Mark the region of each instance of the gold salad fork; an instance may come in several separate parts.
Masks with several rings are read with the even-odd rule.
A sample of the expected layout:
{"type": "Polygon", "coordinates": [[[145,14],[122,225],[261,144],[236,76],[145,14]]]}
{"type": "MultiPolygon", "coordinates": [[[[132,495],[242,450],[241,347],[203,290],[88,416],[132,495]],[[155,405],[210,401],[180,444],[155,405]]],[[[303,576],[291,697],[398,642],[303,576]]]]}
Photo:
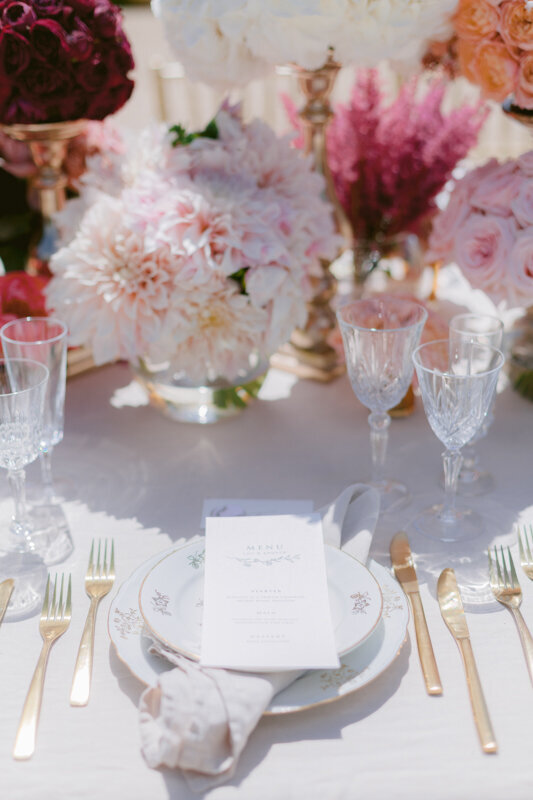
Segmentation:
{"type": "Polygon", "coordinates": [[[108,567],[107,556],[108,547],[106,539],[104,547],[103,557],[101,561],[101,540],[98,544],[96,565],[94,561],[94,539],[91,546],[89,561],[85,579],[85,590],[91,601],[77,656],[70,696],[70,705],[75,706],[86,706],[89,700],[91,682],[94,646],[95,624],[97,611],[100,600],[110,592],[115,577],[114,554],[114,543],[111,539],[110,560],[108,567]]]}
{"type": "Polygon", "coordinates": [[[521,565],[527,577],[533,580],[533,543],[533,527],[530,523],[529,528],[529,533],[525,526],[518,528],[518,536],[521,565]]]}
{"type": "Polygon", "coordinates": [[[48,577],[41,615],[39,629],[43,642],[41,653],[28,691],[17,733],[13,753],[13,757],[18,760],[30,759],[34,752],[46,669],[48,657],[52,644],[66,631],[69,626],[71,618],[71,575],[68,576],[68,585],[65,604],[63,606],[64,582],[64,575],[61,576],[59,599],[56,603],[58,577],[56,575],[53,588],[52,597],[50,602],[50,576],[48,577]]]}
{"type": "Polygon", "coordinates": [[[511,611],[517,626],[531,681],[533,682],[533,638],[530,633],[519,609],[522,599],[522,592],[519,584],[510,550],[507,547],[507,560],[509,564],[508,570],[503,550],[500,546],[500,554],[495,546],[492,557],[490,548],[488,552],[489,562],[489,573],[491,589],[496,599],[511,611]]]}

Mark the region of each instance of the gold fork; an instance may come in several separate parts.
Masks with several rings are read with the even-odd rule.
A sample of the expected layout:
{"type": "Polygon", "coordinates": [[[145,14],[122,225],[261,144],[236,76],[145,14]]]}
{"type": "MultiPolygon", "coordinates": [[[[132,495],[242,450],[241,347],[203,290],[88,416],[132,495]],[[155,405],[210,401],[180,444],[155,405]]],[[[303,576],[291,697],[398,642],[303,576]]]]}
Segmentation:
{"type": "Polygon", "coordinates": [[[496,599],[511,611],[517,626],[531,681],[533,682],[533,638],[530,633],[519,609],[522,599],[522,592],[517,577],[512,557],[509,548],[507,548],[507,557],[509,564],[509,571],[507,567],[503,549],[500,546],[500,557],[495,546],[493,558],[489,549],[488,553],[489,559],[489,572],[491,588],[496,599]]]}
{"type": "Polygon", "coordinates": [[[13,753],[13,757],[18,760],[29,759],[34,753],[47,661],[52,644],[66,631],[69,626],[71,618],[71,575],[68,576],[68,585],[65,605],[63,607],[64,575],[61,576],[59,599],[56,603],[57,584],[58,580],[56,573],[51,601],[49,597],[50,593],[50,575],[48,577],[41,615],[39,629],[43,642],[41,653],[28,691],[17,733],[13,753]]]}
{"type": "Polygon", "coordinates": [[[94,559],[94,539],[91,546],[88,568],[85,579],[85,590],[91,601],[77,656],[70,696],[70,705],[75,706],[86,706],[89,700],[91,682],[94,646],[95,624],[97,611],[100,600],[109,592],[113,584],[115,576],[114,557],[114,543],[111,539],[110,562],[108,567],[107,560],[107,539],[104,546],[103,560],[101,562],[101,540],[98,544],[97,561],[95,566],[94,559]]]}
{"type": "Polygon", "coordinates": [[[533,539],[533,527],[530,523],[529,528],[529,533],[525,526],[518,528],[518,536],[521,565],[527,577],[533,580],[533,553],[532,555],[533,546],[531,543],[533,539]]]}

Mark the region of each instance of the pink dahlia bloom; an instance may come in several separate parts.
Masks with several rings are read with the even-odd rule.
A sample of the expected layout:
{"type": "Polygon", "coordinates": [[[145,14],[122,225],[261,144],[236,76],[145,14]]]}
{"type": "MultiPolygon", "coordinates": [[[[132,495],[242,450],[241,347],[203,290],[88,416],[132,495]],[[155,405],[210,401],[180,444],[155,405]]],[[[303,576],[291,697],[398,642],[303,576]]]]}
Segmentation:
{"type": "Polygon", "coordinates": [[[288,140],[278,139],[262,121],[243,126],[238,109],[223,108],[215,118],[217,138],[201,136],[175,147],[173,132],[152,126],[125,155],[120,154],[108,173],[101,158],[92,159],[81,183],[80,199],[68,203],[61,216],[70,240],[53,258],[49,302],[71,327],[73,343],[91,345],[98,363],[118,358],[146,357],[171,362],[194,382],[221,377],[231,380],[248,367],[251,353],[266,358],[306,319],[310,280],[323,258],[334,258],[338,245],[331,209],[323,198],[324,180],[312,170],[311,162],[292,150],[288,140]]]}

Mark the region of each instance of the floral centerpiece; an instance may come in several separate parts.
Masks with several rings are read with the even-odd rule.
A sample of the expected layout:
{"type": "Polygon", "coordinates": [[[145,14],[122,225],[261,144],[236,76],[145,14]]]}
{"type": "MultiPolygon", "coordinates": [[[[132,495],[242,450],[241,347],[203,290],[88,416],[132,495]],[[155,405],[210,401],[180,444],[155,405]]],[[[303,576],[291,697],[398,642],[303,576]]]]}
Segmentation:
{"type": "MultiPolygon", "coordinates": [[[[304,323],[311,276],[319,270],[320,258],[332,257],[337,245],[328,204],[322,199],[323,179],[313,171],[309,160],[297,157],[288,139],[280,139],[260,120],[244,126],[236,110],[224,107],[201,134],[188,134],[179,126],[147,130],[122,162],[122,184],[103,173],[101,184],[90,171],[81,181],[95,201],[83,215],[74,238],[51,259],[53,277],[48,288],[49,303],[70,327],[71,343],[90,345],[96,364],[119,358],[161,363],[174,386],[217,386],[222,378],[226,387],[244,381],[247,374],[289,337],[295,325],[304,323]]],[[[73,220],[64,227],[75,228],[85,200],[83,187],[80,198],[72,204],[73,220]]],[[[70,213],[68,202],[62,218],[70,213]]]]}
{"type": "Polygon", "coordinates": [[[526,109],[533,109],[533,4],[528,0],[460,0],[453,19],[458,41],[457,48],[459,63],[464,76],[479,87],[485,97],[501,101],[512,94],[517,105],[526,109]]]}
{"type": "Polygon", "coordinates": [[[511,370],[516,388],[533,400],[533,280],[533,150],[516,159],[501,163],[494,159],[469,173],[456,184],[445,210],[436,218],[430,240],[430,248],[435,257],[447,262],[455,261],[472,286],[483,291],[496,303],[510,307],[531,307],[521,324],[523,331],[515,340],[511,354],[511,370]]]}
{"type": "Polygon", "coordinates": [[[127,75],[134,65],[130,46],[121,25],[120,10],[109,0],[70,0],[68,5],[59,0],[38,0],[28,3],[17,0],[1,0],[0,6],[0,122],[7,124],[53,123],[81,119],[101,119],[119,109],[131,95],[134,83],[127,75]]]}
{"type": "Polygon", "coordinates": [[[429,242],[431,255],[446,262],[455,262],[474,288],[482,289],[495,303],[504,302],[508,307],[527,306],[533,303],[533,150],[516,159],[501,163],[495,159],[470,172],[457,182],[446,207],[435,219],[429,242]]]}
{"type": "Polygon", "coordinates": [[[336,60],[343,64],[357,63],[364,66],[376,65],[379,60],[391,58],[403,61],[418,61],[428,39],[445,38],[450,31],[450,18],[457,0],[377,0],[371,3],[353,0],[255,0],[243,4],[240,0],[227,0],[223,3],[191,2],[187,0],[152,0],[152,9],[164,24],[165,32],[174,51],[191,77],[212,84],[230,86],[241,85],[266,73],[274,65],[294,63],[308,70],[320,68],[327,60],[329,48],[333,48],[336,60]]]}

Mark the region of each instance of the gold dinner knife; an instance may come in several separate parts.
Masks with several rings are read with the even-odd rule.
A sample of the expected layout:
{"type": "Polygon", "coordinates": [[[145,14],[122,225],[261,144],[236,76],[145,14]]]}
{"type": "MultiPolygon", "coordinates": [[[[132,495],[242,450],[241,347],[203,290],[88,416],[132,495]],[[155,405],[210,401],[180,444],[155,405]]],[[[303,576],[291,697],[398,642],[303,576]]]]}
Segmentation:
{"type": "Polygon", "coordinates": [[[15,584],[14,580],[10,578],[3,581],[0,585],[0,624],[1,624],[9,602],[15,584]]]}
{"type": "Polygon", "coordinates": [[[497,746],[476,666],[469,636],[469,632],[459,590],[453,569],[447,568],[440,575],[437,586],[437,595],[443,619],[455,639],[460,651],[464,665],[473,713],[482,748],[487,753],[497,753],[497,746]]]}
{"type": "Polygon", "coordinates": [[[418,649],[421,666],[428,694],[433,695],[441,695],[443,690],[419,592],[419,586],[408,539],[405,532],[400,531],[393,537],[390,547],[390,555],[396,577],[401,584],[410,601],[413,614],[418,649]]]}

